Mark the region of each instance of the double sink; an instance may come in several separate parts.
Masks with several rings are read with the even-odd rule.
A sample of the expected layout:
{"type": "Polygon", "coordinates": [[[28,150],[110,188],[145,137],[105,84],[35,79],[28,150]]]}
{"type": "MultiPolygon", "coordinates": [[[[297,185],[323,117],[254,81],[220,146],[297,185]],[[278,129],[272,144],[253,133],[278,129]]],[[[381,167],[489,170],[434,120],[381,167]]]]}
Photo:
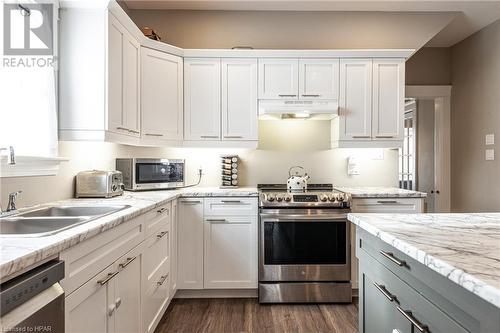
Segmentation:
{"type": "Polygon", "coordinates": [[[23,237],[36,237],[52,235],[68,229],[131,207],[130,205],[121,205],[99,206],[48,206],[35,209],[13,215],[6,217],[0,218],[0,236],[23,237]]]}

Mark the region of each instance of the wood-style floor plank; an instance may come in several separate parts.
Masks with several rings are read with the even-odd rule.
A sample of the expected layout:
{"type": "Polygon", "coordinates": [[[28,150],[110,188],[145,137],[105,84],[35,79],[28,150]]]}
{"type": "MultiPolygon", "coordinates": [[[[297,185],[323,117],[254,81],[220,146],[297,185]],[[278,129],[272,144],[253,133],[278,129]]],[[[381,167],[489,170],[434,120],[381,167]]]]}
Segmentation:
{"type": "Polygon", "coordinates": [[[343,333],[358,332],[358,321],[357,308],[355,304],[290,305],[286,304],[260,305],[256,299],[244,299],[229,298],[225,299],[174,299],[156,329],[155,333],[192,333],[196,332],[211,333],[289,333],[293,332],[302,333],[320,333],[324,332],[343,333]]]}

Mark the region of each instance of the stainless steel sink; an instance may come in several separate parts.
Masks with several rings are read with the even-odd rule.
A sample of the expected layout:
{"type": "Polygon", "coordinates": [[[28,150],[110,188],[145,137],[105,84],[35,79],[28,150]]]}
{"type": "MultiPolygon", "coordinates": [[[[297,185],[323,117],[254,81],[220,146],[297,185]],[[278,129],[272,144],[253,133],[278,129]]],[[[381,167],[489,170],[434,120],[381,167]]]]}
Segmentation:
{"type": "Polygon", "coordinates": [[[0,235],[4,236],[19,237],[38,237],[52,235],[62,231],[125,209],[131,207],[130,205],[116,205],[114,206],[53,206],[40,208],[0,219],[0,235]]]}

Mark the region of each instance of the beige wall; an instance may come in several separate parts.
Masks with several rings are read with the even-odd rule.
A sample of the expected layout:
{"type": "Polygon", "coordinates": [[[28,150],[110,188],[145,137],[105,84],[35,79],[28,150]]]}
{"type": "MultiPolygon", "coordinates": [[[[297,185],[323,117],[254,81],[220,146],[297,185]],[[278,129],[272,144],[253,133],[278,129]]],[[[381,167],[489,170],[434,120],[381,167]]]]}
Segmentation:
{"type": "Polygon", "coordinates": [[[293,120],[291,121],[266,121],[260,123],[260,149],[179,148],[173,149],[132,147],[118,144],[89,142],[60,142],[60,155],[69,158],[69,162],[63,163],[57,177],[0,178],[0,202],[5,206],[8,193],[17,190],[24,190],[19,199],[20,206],[25,206],[72,197],[74,189],[73,184],[74,175],[81,170],[94,169],[114,169],[114,158],[119,157],[161,157],[186,159],[187,167],[187,182],[191,183],[197,181],[197,168],[202,167],[204,176],[201,186],[220,186],[220,155],[227,153],[238,153],[242,159],[241,172],[241,185],[252,185],[266,182],[275,183],[282,183],[286,181],[288,168],[294,165],[303,165],[311,176],[311,182],[333,183],[337,185],[366,186],[397,186],[398,150],[342,149],[328,150],[330,139],[330,122],[293,120]],[[360,158],[360,176],[346,176],[346,158],[353,154],[360,158]],[[384,159],[372,159],[381,151],[384,159]]]}
{"type": "Polygon", "coordinates": [[[406,75],[405,77],[407,85],[447,85],[451,84],[451,48],[436,48],[424,47],[417,51],[406,63],[406,75]]]}
{"type": "Polygon", "coordinates": [[[417,102],[417,155],[417,190],[428,193],[428,197],[426,200],[426,212],[434,212],[434,199],[431,190],[435,190],[434,169],[434,144],[435,111],[434,100],[419,99],[417,102]]]}
{"type": "Polygon", "coordinates": [[[470,211],[500,211],[500,20],[452,47],[452,86],[451,139],[451,193],[452,210],[461,212],[470,211]],[[496,137],[496,144],[488,147],[495,148],[496,156],[495,161],[485,161],[485,134],[494,133],[496,137]]]}
{"type": "Polygon", "coordinates": [[[404,13],[374,12],[297,12],[275,11],[197,11],[175,10],[130,10],[131,17],[139,27],[148,26],[154,29],[161,36],[163,41],[184,48],[230,48],[236,46],[251,46],[255,48],[288,49],[369,48],[420,48],[451,21],[455,14],[451,13],[404,13]]]}

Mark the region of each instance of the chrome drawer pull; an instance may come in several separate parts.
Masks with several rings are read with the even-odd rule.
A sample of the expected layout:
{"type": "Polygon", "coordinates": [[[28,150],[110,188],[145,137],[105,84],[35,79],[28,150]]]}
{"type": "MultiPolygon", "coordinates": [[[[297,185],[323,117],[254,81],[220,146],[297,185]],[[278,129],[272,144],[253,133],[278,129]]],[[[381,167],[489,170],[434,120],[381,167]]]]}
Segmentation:
{"type": "Polygon", "coordinates": [[[200,201],[180,201],[181,203],[188,204],[197,204],[202,202],[200,201]]]}
{"type": "Polygon", "coordinates": [[[379,138],[392,138],[395,136],[393,135],[377,135],[374,137],[379,138]]]}
{"type": "Polygon", "coordinates": [[[385,257],[393,262],[399,266],[401,266],[401,267],[406,265],[406,262],[403,260],[399,260],[401,259],[396,258],[392,252],[380,251],[380,255],[381,254],[385,257]]]}
{"type": "Polygon", "coordinates": [[[396,297],[390,294],[387,290],[384,285],[380,285],[374,282],[373,281],[373,285],[391,302],[392,302],[397,299],[396,298],[396,297]]]}
{"type": "Polygon", "coordinates": [[[302,94],[302,97],[320,97],[320,95],[318,94],[302,94]]]}
{"type": "Polygon", "coordinates": [[[164,283],[168,276],[169,275],[163,275],[165,276],[161,276],[160,281],[157,282],[157,285],[160,286],[164,283]]]}
{"type": "Polygon", "coordinates": [[[116,127],[116,129],[121,130],[130,131],[128,128],[124,127],[116,127]]]}
{"type": "Polygon", "coordinates": [[[145,133],[146,136],[150,136],[161,137],[163,136],[163,134],[149,133],[145,133]]]}
{"type": "Polygon", "coordinates": [[[139,134],[140,132],[140,131],[129,129],[128,131],[135,134],[139,134]]]}
{"type": "Polygon", "coordinates": [[[219,136],[217,135],[202,135],[199,137],[204,138],[219,138],[219,136]]]}
{"type": "Polygon", "coordinates": [[[168,209],[164,207],[162,208],[158,210],[157,209],[157,213],[163,213],[165,211],[169,212],[168,211],[168,209]]]}
{"type": "Polygon", "coordinates": [[[277,96],[282,97],[295,97],[298,95],[294,94],[280,94],[277,96]]]}
{"type": "Polygon", "coordinates": [[[399,202],[395,200],[380,200],[376,202],[379,204],[396,204],[399,202]]]}
{"type": "Polygon", "coordinates": [[[102,286],[106,284],[115,276],[119,273],[118,271],[116,272],[107,273],[109,274],[102,280],[97,281],[97,283],[101,285],[102,286]]]}
{"type": "Polygon", "coordinates": [[[131,257],[133,258],[127,258],[127,260],[123,263],[119,264],[119,267],[124,268],[127,266],[137,258],[135,257],[131,257]]]}
{"type": "Polygon", "coordinates": [[[242,203],[242,201],[240,200],[221,200],[222,203],[242,203]]]}
{"type": "Polygon", "coordinates": [[[242,138],[242,136],[230,135],[225,135],[224,138],[242,138]]]}
{"type": "Polygon", "coordinates": [[[428,327],[429,326],[421,324],[415,317],[414,318],[411,311],[407,311],[403,310],[400,306],[397,306],[397,310],[413,325],[421,332],[424,333],[429,333],[428,327]]]}
{"type": "Polygon", "coordinates": [[[370,138],[370,136],[368,135],[352,135],[352,138],[370,138]]]}
{"type": "Polygon", "coordinates": [[[226,222],[226,219],[206,219],[207,222],[226,222]]]}
{"type": "Polygon", "coordinates": [[[157,238],[159,239],[166,235],[168,232],[164,231],[160,232],[158,235],[157,233],[157,238]]]}

